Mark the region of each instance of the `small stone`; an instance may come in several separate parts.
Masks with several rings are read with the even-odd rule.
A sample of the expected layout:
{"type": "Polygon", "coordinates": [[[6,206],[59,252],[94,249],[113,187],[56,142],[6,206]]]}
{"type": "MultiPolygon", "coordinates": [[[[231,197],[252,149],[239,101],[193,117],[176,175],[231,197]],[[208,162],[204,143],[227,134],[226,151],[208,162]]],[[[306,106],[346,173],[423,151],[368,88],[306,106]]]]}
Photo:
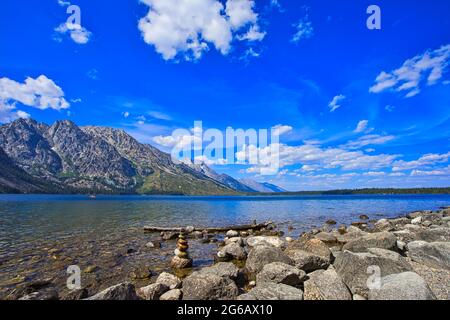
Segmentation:
{"type": "Polygon", "coordinates": [[[411,224],[416,225],[418,225],[422,223],[423,218],[420,216],[416,218],[411,221],[411,224]]]}
{"type": "Polygon", "coordinates": [[[137,267],[132,271],[130,275],[132,280],[143,280],[148,279],[152,277],[152,270],[147,266],[141,266],[137,267]]]}
{"type": "Polygon", "coordinates": [[[326,224],[329,225],[336,225],[337,223],[335,220],[331,219],[330,219],[326,221],[326,224]]]}
{"type": "Polygon", "coordinates": [[[161,248],[161,243],[159,242],[155,242],[152,241],[148,242],[145,246],[148,248],[161,248]]]}
{"type": "Polygon", "coordinates": [[[195,231],[195,227],[191,226],[189,226],[185,228],[185,232],[189,234],[195,231]]]}
{"type": "Polygon", "coordinates": [[[170,240],[174,240],[178,238],[178,233],[174,232],[164,232],[162,236],[162,239],[166,241],[170,240]]]}
{"type": "Polygon", "coordinates": [[[358,301],[363,301],[367,300],[366,298],[358,294],[354,294],[353,296],[353,300],[358,301]]]}
{"type": "Polygon", "coordinates": [[[94,265],[92,265],[87,267],[82,271],[85,273],[89,273],[87,274],[93,273],[97,271],[98,267],[94,265]]]}
{"type": "Polygon", "coordinates": [[[191,259],[186,259],[175,256],[171,261],[171,267],[174,269],[184,269],[191,268],[193,263],[193,260],[191,259]]]}
{"type": "Polygon", "coordinates": [[[239,236],[239,232],[238,232],[234,230],[230,230],[226,233],[226,237],[230,238],[237,237],[239,236]]]}
{"type": "Polygon", "coordinates": [[[362,220],[369,220],[370,219],[368,215],[363,214],[359,216],[359,219],[362,220]]]}
{"type": "Polygon", "coordinates": [[[61,300],[74,301],[78,300],[82,300],[88,297],[88,290],[84,288],[83,289],[77,290],[73,290],[71,291],[67,294],[62,297],[61,300]]]}
{"type": "Polygon", "coordinates": [[[294,241],[295,240],[291,237],[287,237],[285,238],[286,242],[290,243],[294,241]]]}
{"type": "Polygon", "coordinates": [[[178,249],[177,248],[174,252],[175,256],[182,259],[187,259],[189,258],[189,254],[186,252],[184,252],[178,249]]]}
{"type": "Polygon", "coordinates": [[[229,238],[225,240],[225,245],[231,244],[232,243],[236,243],[241,246],[244,246],[244,240],[240,237],[232,237],[234,238],[229,238]]]}
{"type": "Polygon", "coordinates": [[[176,301],[181,300],[182,296],[182,291],[179,289],[173,289],[163,294],[160,298],[160,300],[165,301],[176,301]]]}
{"type": "Polygon", "coordinates": [[[343,235],[347,233],[347,229],[345,225],[341,225],[340,227],[339,225],[338,232],[340,235],[343,235]]]}

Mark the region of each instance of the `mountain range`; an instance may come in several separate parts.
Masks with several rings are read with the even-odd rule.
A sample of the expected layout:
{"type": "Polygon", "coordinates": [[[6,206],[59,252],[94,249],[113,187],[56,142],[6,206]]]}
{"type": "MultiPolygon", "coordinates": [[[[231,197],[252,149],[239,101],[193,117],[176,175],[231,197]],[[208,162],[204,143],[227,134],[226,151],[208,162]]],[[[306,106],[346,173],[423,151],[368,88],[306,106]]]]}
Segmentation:
{"type": "Polygon", "coordinates": [[[30,119],[20,119],[0,127],[0,193],[72,193],[95,194],[165,194],[188,195],[234,195],[246,193],[269,192],[282,192],[283,190],[273,185],[260,183],[250,180],[239,181],[227,175],[217,173],[205,164],[201,165],[172,161],[171,156],[150,145],[140,143],[124,131],[112,128],[92,126],[80,127],[70,121],[59,121],[49,125],[30,119]]]}

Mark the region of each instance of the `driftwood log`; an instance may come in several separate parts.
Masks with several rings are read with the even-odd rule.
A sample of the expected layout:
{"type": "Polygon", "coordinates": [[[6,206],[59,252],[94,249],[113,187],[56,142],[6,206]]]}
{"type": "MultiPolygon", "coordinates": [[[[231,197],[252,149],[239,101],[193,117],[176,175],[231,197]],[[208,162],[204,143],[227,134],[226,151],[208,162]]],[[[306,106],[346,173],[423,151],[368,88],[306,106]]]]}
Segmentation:
{"type": "MultiPolygon", "coordinates": [[[[267,222],[259,224],[253,224],[233,226],[222,227],[204,228],[200,228],[194,227],[194,229],[191,228],[191,232],[198,231],[202,232],[205,231],[209,233],[226,232],[230,230],[240,231],[251,230],[260,230],[269,226],[273,224],[272,222],[267,222]]],[[[145,232],[185,232],[188,227],[163,227],[145,226],[144,229],[145,232]]]]}

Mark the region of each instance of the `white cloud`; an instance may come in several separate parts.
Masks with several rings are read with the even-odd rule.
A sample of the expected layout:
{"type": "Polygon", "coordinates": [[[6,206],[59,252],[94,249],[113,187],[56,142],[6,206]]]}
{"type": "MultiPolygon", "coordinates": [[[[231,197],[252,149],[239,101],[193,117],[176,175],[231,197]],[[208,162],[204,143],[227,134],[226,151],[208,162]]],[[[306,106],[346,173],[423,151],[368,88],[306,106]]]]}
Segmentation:
{"type": "Polygon", "coordinates": [[[342,95],[335,96],[331,102],[329,104],[330,112],[334,112],[335,111],[342,106],[340,104],[345,98],[346,100],[346,96],[342,95]]]}
{"type": "Polygon", "coordinates": [[[124,118],[128,118],[130,115],[130,113],[128,112],[123,112],[122,114],[124,118]]]}
{"type": "Polygon", "coordinates": [[[350,141],[343,145],[342,147],[346,149],[359,149],[367,146],[374,145],[381,145],[386,143],[395,139],[395,136],[391,135],[390,135],[367,134],[354,141],[350,141]]]}
{"type": "Polygon", "coordinates": [[[428,51],[405,61],[401,67],[388,73],[384,71],[379,74],[375,81],[375,84],[368,90],[373,93],[379,93],[389,89],[399,92],[406,92],[405,97],[407,98],[415,96],[421,92],[421,87],[424,82],[429,86],[436,84],[441,79],[448,68],[450,57],[450,45],[446,45],[434,51],[428,51]]]}
{"type": "Polygon", "coordinates": [[[253,0],[228,0],[225,7],[219,0],[140,0],[150,8],[147,15],[139,21],[139,28],[146,43],[154,46],[157,52],[162,55],[165,60],[173,60],[180,54],[187,60],[198,60],[209,48],[210,43],[224,55],[228,54],[232,42],[235,37],[241,40],[256,41],[262,40],[265,34],[260,31],[257,22],[258,16],[253,10],[255,4],[253,0]],[[243,35],[238,33],[244,28],[248,26],[243,35]]]}
{"type": "Polygon", "coordinates": [[[304,15],[306,16],[304,17],[297,22],[294,26],[296,29],[296,31],[291,40],[293,43],[297,43],[301,40],[303,39],[307,39],[311,38],[314,34],[314,29],[308,15],[304,15]]]}
{"type": "MultiPolygon", "coordinates": [[[[55,30],[56,32],[60,34],[69,34],[71,38],[75,43],[83,45],[88,43],[92,37],[92,33],[85,28],[78,24],[65,23],[61,23],[55,30]]],[[[57,38],[55,39],[59,42],[62,40],[57,38]]]]}
{"type": "Polygon", "coordinates": [[[358,124],[356,129],[354,131],[355,133],[359,133],[363,132],[367,129],[369,122],[368,120],[361,120],[358,124]]]}
{"type": "Polygon", "coordinates": [[[285,125],[283,125],[279,124],[281,125],[277,125],[273,127],[272,126],[272,131],[274,135],[280,136],[290,132],[293,130],[293,127],[285,125]]]}
{"type": "Polygon", "coordinates": [[[404,161],[402,160],[394,162],[393,171],[402,171],[416,169],[425,169],[433,167],[435,165],[445,163],[450,160],[450,152],[443,154],[427,154],[422,156],[418,159],[413,161],[404,161]]]}
{"type": "Polygon", "coordinates": [[[19,118],[28,118],[31,116],[27,113],[16,109],[15,105],[11,105],[4,102],[4,101],[0,100],[0,123],[8,123],[13,121],[19,118]]]}
{"type": "Polygon", "coordinates": [[[162,112],[156,111],[150,111],[146,113],[154,119],[163,120],[169,121],[173,119],[172,118],[171,116],[166,114],[162,112]]]}
{"type": "Polygon", "coordinates": [[[243,41],[247,40],[250,41],[261,41],[265,38],[266,34],[266,32],[261,32],[259,26],[255,25],[253,25],[248,31],[248,32],[243,35],[237,36],[238,40],[243,41]]]}
{"type": "Polygon", "coordinates": [[[9,118],[4,114],[6,113],[12,115],[12,118],[16,117],[26,117],[30,115],[20,110],[16,112],[16,103],[19,103],[29,107],[37,108],[42,110],[51,109],[57,110],[68,109],[71,105],[65,100],[63,90],[50,79],[43,75],[42,75],[35,79],[28,77],[23,84],[7,78],[0,78],[0,102],[4,120],[9,118]]]}
{"type": "MultiPolygon", "coordinates": [[[[77,23],[76,24],[67,22],[64,22],[54,29],[54,31],[61,35],[68,34],[75,43],[83,45],[88,43],[92,37],[92,33],[84,27],[77,23]]],[[[62,7],[67,7],[71,6],[71,2],[60,0],[58,0],[58,4],[62,7]]],[[[55,36],[54,39],[57,42],[62,42],[62,38],[58,36],[55,36]]]]}

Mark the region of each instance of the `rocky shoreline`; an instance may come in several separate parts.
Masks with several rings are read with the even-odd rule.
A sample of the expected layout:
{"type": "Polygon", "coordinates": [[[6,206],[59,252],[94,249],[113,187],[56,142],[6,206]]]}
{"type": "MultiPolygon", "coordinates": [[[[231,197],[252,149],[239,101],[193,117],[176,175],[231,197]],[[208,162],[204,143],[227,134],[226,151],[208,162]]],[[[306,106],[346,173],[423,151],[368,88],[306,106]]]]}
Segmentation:
{"type": "MultiPolygon", "coordinates": [[[[112,300],[436,300],[450,300],[450,206],[435,212],[419,211],[394,219],[371,220],[367,215],[360,215],[361,220],[349,226],[339,225],[330,219],[324,227],[303,234],[297,239],[285,237],[272,224],[258,231],[228,231],[224,240],[219,242],[215,265],[197,270],[174,270],[173,274],[165,272],[158,275],[152,284],[138,288],[131,283],[125,282],[109,288],[88,298],[86,289],[74,291],[63,299],[112,300]]],[[[35,284],[27,289],[27,294],[18,299],[23,300],[40,300],[59,299],[58,294],[45,289],[45,283],[35,284]]],[[[187,238],[200,239],[205,242],[218,241],[213,235],[187,228],[187,238]]],[[[177,232],[165,232],[161,234],[162,241],[171,241],[178,237],[177,232]]]]}

